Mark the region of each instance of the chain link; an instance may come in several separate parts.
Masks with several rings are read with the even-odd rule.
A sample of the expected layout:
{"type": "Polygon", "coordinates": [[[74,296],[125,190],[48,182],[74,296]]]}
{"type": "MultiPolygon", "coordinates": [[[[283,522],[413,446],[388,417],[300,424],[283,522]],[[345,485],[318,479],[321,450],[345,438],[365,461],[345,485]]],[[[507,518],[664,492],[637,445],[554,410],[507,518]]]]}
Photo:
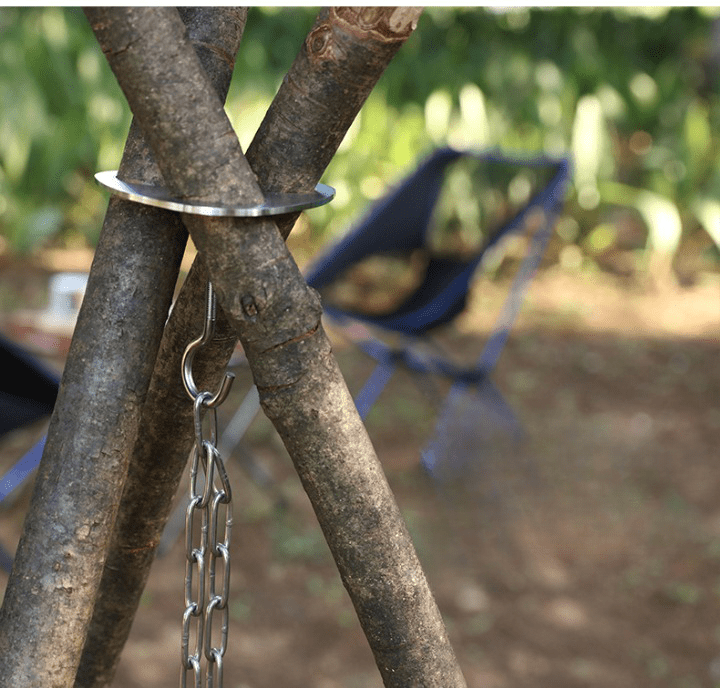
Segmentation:
{"type": "Polygon", "coordinates": [[[192,377],[192,362],[197,349],[210,341],[214,332],[215,320],[215,299],[212,285],[208,282],[204,333],[188,345],[183,358],[183,385],[193,401],[193,417],[195,440],[190,464],[189,501],[186,513],[186,528],[185,609],[182,621],[181,656],[181,688],[191,685],[197,688],[203,688],[203,663],[207,688],[223,688],[223,660],[227,647],[229,619],[230,554],[229,548],[232,525],[232,494],[225,466],[217,447],[217,407],[227,395],[233,377],[227,373],[219,391],[214,394],[208,391],[198,392],[192,377]],[[219,645],[213,642],[214,629],[218,631],[219,645]],[[209,439],[203,428],[209,423],[209,439]],[[192,674],[192,683],[188,682],[188,674],[192,674]]]}

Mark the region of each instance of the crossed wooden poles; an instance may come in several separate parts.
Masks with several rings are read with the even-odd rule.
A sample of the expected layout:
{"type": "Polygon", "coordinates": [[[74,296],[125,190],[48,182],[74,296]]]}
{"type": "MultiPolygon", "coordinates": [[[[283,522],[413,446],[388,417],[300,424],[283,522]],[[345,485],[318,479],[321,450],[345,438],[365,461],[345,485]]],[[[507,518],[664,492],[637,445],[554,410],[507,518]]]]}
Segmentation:
{"type": "MultiPolygon", "coordinates": [[[[337,366],[320,321],[321,307],[317,295],[307,286],[284,243],[297,217],[282,216],[279,220],[184,216],[112,197],[103,226],[13,570],[0,614],[0,661],[2,686],[55,688],[105,686],[111,682],[193,441],[192,411],[178,374],[183,350],[202,324],[205,283],[210,276],[220,304],[214,342],[199,354],[192,371],[203,388],[215,389],[239,337],[244,348],[266,413],[283,439],[312,504],[387,687],[458,688],[465,685],[442,621],[389,486],[337,366]],[[200,252],[168,319],[168,313],[188,232],[200,252]]],[[[245,8],[158,8],[87,8],[86,14],[135,116],[118,174],[122,180],[162,185],[188,201],[228,205],[263,201],[263,192],[308,192],[314,188],[379,76],[414,28],[419,12],[416,8],[323,8],[245,156],[222,108],[247,16],[245,8]]]]}

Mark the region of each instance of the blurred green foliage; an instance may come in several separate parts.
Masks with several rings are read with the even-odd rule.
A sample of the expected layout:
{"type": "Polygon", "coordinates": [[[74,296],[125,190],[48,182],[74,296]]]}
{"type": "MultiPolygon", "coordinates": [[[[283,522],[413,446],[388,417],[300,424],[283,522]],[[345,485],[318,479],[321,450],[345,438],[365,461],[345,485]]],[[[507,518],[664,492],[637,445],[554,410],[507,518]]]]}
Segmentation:
{"type": "MultiPolygon", "coordinates": [[[[718,30],[718,8],[516,8],[505,10],[442,7],[426,9],[416,31],[394,60],[371,95],[323,179],[338,190],[334,203],[308,214],[313,240],[320,242],[340,232],[395,181],[407,174],[432,147],[448,144],[460,147],[497,147],[509,152],[573,154],[576,175],[558,237],[571,251],[559,254],[561,262],[587,264],[621,250],[641,264],[651,251],[673,258],[683,246],[693,245],[697,265],[716,270],[720,240],[719,47],[712,48],[711,33],[718,30]]],[[[79,9],[0,8],[0,103],[0,233],[10,248],[23,252],[46,242],[96,242],[106,197],[91,181],[94,171],[117,167],[131,115],[79,9]]],[[[248,145],[268,105],[316,16],[316,8],[251,8],[227,108],[244,148],[248,145]]]]}
{"type": "Polygon", "coordinates": [[[0,150],[0,232],[16,250],[27,251],[52,236],[86,237],[92,244],[98,235],[106,196],[91,182],[93,173],[100,167],[117,166],[129,123],[129,113],[119,88],[106,67],[82,12],[76,9],[46,8],[5,8],[0,8],[0,150]]]}

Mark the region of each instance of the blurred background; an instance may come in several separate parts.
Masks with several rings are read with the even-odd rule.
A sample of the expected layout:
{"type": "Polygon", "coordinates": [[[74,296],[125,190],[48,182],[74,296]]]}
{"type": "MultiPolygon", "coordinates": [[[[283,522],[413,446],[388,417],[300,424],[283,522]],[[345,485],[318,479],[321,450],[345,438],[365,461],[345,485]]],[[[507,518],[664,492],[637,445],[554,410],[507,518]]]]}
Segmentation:
{"type": "MultiPolygon", "coordinates": [[[[458,442],[468,471],[458,481],[438,486],[419,467],[419,453],[433,433],[437,409],[406,372],[396,375],[368,416],[367,425],[422,559],[470,687],[718,688],[720,684],[720,367],[718,363],[720,312],[720,8],[426,8],[415,31],[375,88],[322,180],[338,190],[333,203],[303,215],[288,242],[302,267],[436,147],[491,148],[522,155],[569,155],[575,172],[552,239],[493,378],[524,428],[520,445],[486,422],[458,442]]],[[[80,9],[2,7],[0,11],[0,328],[60,371],[83,285],[58,276],[87,272],[108,201],[92,175],[118,166],[131,115],[80,9]]],[[[243,446],[271,479],[267,485],[248,480],[239,453],[228,465],[236,494],[230,643],[225,679],[235,688],[380,688],[380,679],[311,510],[283,448],[268,421],[258,416],[243,446]]],[[[316,16],[317,8],[251,8],[227,108],[244,149],[316,16]]],[[[177,543],[155,564],[115,685],[124,688],[172,685],[177,682],[183,554],[177,543]]],[[[445,336],[444,346],[460,359],[475,360],[495,322],[524,246],[510,244],[502,257],[479,270],[468,308],[445,336]]],[[[0,544],[12,553],[19,537],[31,482],[0,505],[0,544]]],[[[47,429],[42,421],[0,440],[0,474],[22,456],[47,429]]],[[[373,369],[368,359],[335,333],[335,351],[353,393],[373,369]]],[[[459,207],[477,194],[471,168],[458,167],[446,186],[459,207]]],[[[229,421],[252,380],[241,366],[234,392],[221,410],[221,424],[229,421]]],[[[526,191],[522,176],[503,180],[508,199],[521,204],[526,191]]],[[[376,279],[389,274],[373,264],[376,279]]]]}
{"type": "MultiPolygon", "coordinates": [[[[574,155],[575,176],[553,258],[571,268],[607,270],[628,276],[648,269],[653,251],[672,262],[674,275],[683,283],[717,269],[720,217],[720,148],[718,144],[720,51],[718,8],[637,8],[530,9],[428,8],[422,16],[418,28],[382,77],[323,179],[338,190],[333,204],[307,215],[311,251],[344,230],[367,205],[412,168],[433,146],[500,147],[508,151],[574,155]]],[[[0,253],[29,254],[50,247],[95,246],[107,198],[91,178],[96,171],[117,168],[131,115],[79,9],[53,8],[1,8],[0,103],[2,109],[0,145],[0,253]]],[[[252,8],[226,109],[245,148],[316,14],[314,8],[252,8]]]]}

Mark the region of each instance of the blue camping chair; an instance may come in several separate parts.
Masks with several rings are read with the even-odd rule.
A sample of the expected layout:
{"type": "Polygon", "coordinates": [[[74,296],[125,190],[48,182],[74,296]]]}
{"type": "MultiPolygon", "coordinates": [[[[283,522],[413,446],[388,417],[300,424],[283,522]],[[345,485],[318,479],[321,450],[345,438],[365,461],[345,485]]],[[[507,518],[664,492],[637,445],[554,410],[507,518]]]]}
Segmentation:
{"type": "Polygon", "coordinates": [[[0,436],[29,424],[52,413],[59,388],[59,376],[47,368],[26,350],[0,334],[0,369],[8,372],[2,379],[0,386],[0,436]]]}
{"type": "MultiPolygon", "coordinates": [[[[59,388],[60,378],[25,349],[0,334],[0,370],[13,372],[3,376],[0,385],[0,436],[30,424],[52,413],[59,388]]],[[[44,438],[0,478],[0,502],[27,478],[39,462],[44,445],[44,438]]],[[[0,544],[0,569],[9,571],[12,559],[0,544]]]]}
{"type": "Polygon", "coordinates": [[[471,256],[456,258],[430,255],[424,277],[417,288],[391,312],[378,315],[345,309],[329,303],[324,305],[325,314],[348,333],[356,344],[377,362],[377,366],[355,399],[358,410],[364,418],[400,364],[418,374],[439,374],[452,379],[453,385],[439,416],[435,437],[422,454],[422,464],[437,478],[455,459],[447,453],[452,444],[451,438],[486,426],[489,419],[517,434],[520,428],[512,412],[490,380],[491,375],[521,304],[523,293],[542,258],[562,204],[570,166],[566,159],[508,157],[492,151],[478,153],[442,148],[430,155],[417,170],[371,210],[365,219],[316,262],[307,275],[308,284],[319,290],[329,286],[348,269],[370,256],[386,253],[409,252],[427,247],[430,242],[431,223],[448,167],[462,158],[470,158],[489,166],[504,165],[547,170],[551,173],[550,181],[510,218],[485,238],[485,242],[471,256]],[[444,354],[428,354],[422,344],[432,330],[455,319],[465,307],[472,277],[487,251],[504,238],[523,229],[530,213],[542,209],[542,221],[532,238],[529,249],[510,290],[502,313],[476,365],[470,368],[458,367],[444,354]],[[402,335],[402,344],[390,344],[373,332],[402,335]],[[360,336],[354,335],[353,323],[368,325],[360,336]]]}

